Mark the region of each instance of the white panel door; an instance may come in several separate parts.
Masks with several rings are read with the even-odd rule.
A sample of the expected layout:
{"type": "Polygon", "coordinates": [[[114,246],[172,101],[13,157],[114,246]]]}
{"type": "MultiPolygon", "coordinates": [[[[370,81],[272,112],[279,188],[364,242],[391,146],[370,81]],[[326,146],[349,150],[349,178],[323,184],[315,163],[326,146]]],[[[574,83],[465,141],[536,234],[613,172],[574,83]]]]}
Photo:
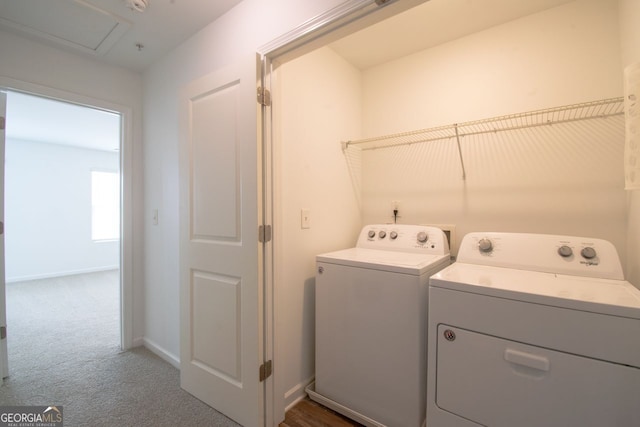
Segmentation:
{"type": "Polygon", "coordinates": [[[252,57],[250,61],[241,61],[188,84],[181,93],[180,200],[181,386],[190,393],[246,427],[263,425],[264,388],[259,381],[259,366],[263,359],[260,336],[262,330],[261,265],[262,247],[258,240],[260,184],[257,127],[260,117],[256,94],[258,71],[258,58],[252,57]]]}
{"type": "MultiPolygon", "coordinates": [[[[6,297],[5,284],[4,223],[4,175],[5,153],[6,106],[6,93],[0,91],[0,325],[6,332],[6,297]]],[[[7,341],[6,337],[0,340],[0,384],[2,384],[4,378],[8,376],[8,364],[7,341]]]]}

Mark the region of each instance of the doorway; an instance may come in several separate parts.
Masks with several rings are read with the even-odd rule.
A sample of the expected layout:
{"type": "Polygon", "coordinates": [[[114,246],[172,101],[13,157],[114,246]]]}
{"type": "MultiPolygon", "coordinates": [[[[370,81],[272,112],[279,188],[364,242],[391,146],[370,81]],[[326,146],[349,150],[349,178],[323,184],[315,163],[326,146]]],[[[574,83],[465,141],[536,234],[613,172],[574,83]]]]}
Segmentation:
{"type": "Polygon", "coordinates": [[[7,314],[9,327],[9,375],[28,377],[35,372],[46,370],[48,364],[74,363],[69,356],[88,357],[96,352],[118,352],[124,347],[122,305],[122,193],[121,155],[123,122],[122,113],[17,91],[7,91],[7,120],[5,140],[5,261],[7,314]]]}
{"type": "MultiPolygon", "coordinates": [[[[275,380],[275,411],[293,407],[314,377],[314,258],[316,254],[351,247],[363,224],[392,221],[394,201],[403,200],[403,222],[418,223],[443,217],[440,223],[459,223],[463,218],[469,225],[468,216],[453,217],[452,213],[466,213],[465,197],[467,188],[459,177],[456,162],[450,167],[422,167],[415,159],[442,158],[441,151],[432,156],[415,151],[401,161],[382,157],[382,150],[372,150],[364,166],[357,150],[343,151],[346,141],[451,123],[460,119],[459,97],[450,98],[452,117],[437,118],[443,122],[427,123],[437,115],[431,113],[422,115],[438,90],[392,89],[414,81],[399,73],[402,69],[412,71],[418,82],[432,82],[438,87],[440,80],[433,78],[426,79],[424,70],[409,67],[409,62],[388,64],[388,70],[372,63],[357,65],[347,59],[350,53],[378,55],[386,47],[395,46],[387,41],[401,37],[403,31],[391,31],[389,26],[380,26],[381,32],[355,34],[352,40],[334,38],[330,47],[314,38],[313,51],[294,44],[277,49],[265,47],[267,83],[272,82],[273,135],[267,135],[275,153],[273,180],[275,251],[273,280],[275,305],[281,308],[275,311],[276,371],[280,373],[275,380]],[[455,190],[418,197],[418,192],[400,192],[408,186],[391,186],[385,172],[394,171],[417,185],[426,183],[442,190],[451,185],[455,190]],[[423,203],[434,198],[449,203],[454,200],[464,207],[441,208],[442,204],[423,203]],[[300,219],[302,210],[311,220],[311,227],[302,227],[300,219]],[[434,172],[435,179],[414,179],[419,173],[434,172]],[[447,199],[447,194],[463,194],[459,199],[447,199]],[[367,185],[367,197],[363,197],[362,183],[367,185]],[[415,95],[417,102],[401,102],[415,95]],[[443,171],[456,173],[451,180],[443,171]],[[376,34],[383,39],[374,44],[376,34]],[[407,94],[407,98],[394,97],[399,94],[407,94]],[[277,119],[288,115],[289,120],[277,119]]],[[[457,33],[447,35],[451,41],[484,31],[500,25],[534,13],[532,4],[523,10],[483,7],[479,15],[468,2],[430,2],[424,4],[424,14],[417,8],[403,14],[408,21],[420,16],[419,28],[430,29],[440,38],[446,34],[433,22],[457,33]]],[[[468,103],[483,106],[480,112],[467,111],[468,120],[486,117],[487,102],[468,103]]],[[[392,50],[399,53],[414,40],[428,41],[429,37],[412,36],[392,50]]],[[[448,54],[476,52],[480,49],[463,49],[454,44],[446,46],[448,54]]],[[[433,64],[459,64],[434,54],[446,50],[433,50],[433,64]]],[[[448,97],[444,96],[432,105],[441,113],[448,97]]],[[[493,101],[491,107],[504,107],[512,104],[493,101]]],[[[548,9],[568,2],[546,2],[548,9]]],[[[478,76],[465,67],[458,67],[465,74],[478,76]]],[[[452,87],[460,88],[460,81],[451,78],[452,87]]],[[[518,111],[515,105],[500,115],[518,111]]],[[[406,52],[393,60],[397,62],[410,54],[406,52]]],[[[410,32],[413,27],[407,24],[400,26],[410,32]]],[[[447,154],[447,161],[458,158],[447,154]]],[[[481,39],[468,38],[470,44],[481,39]]],[[[504,84],[505,80],[496,80],[496,85],[504,84]]],[[[419,52],[428,50],[429,46],[423,46],[419,52]]],[[[456,75],[442,72],[443,77],[456,75]]],[[[520,31],[529,27],[518,25],[520,31]]],[[[435,46],[445,43],[442,38],[435,46]]],[[[558,16],[570,10],[565,8],[558,16]]]]}

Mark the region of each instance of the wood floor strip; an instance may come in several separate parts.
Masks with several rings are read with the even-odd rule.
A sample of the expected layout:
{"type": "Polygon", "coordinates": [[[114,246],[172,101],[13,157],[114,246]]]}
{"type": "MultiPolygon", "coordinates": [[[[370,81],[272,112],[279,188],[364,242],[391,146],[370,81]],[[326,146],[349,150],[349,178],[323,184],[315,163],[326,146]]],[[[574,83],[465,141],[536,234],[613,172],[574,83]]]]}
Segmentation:
{"type": "Polygon", "coordinates": [[[279,427],[363,427],[362,425],[339,414],[334,411],[319,404],[307,398],[297,404],[286,413],[284,422],[280,423],[279,427]]]}

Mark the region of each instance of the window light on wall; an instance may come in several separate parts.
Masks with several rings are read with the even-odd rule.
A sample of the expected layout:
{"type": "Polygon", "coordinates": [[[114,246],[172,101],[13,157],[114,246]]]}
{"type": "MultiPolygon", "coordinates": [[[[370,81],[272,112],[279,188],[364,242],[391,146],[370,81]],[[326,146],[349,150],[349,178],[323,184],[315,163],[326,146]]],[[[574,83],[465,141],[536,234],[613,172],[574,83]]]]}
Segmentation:
{"type": "Polygon", "coordinates": [[[115,172],[95,171],[91,171],[91,178],[92,221],[92,240],[96,241],[107,240],[118,240],[120,236],[120,193],[119,189],[120,185],[119,173],[115,172]]]}

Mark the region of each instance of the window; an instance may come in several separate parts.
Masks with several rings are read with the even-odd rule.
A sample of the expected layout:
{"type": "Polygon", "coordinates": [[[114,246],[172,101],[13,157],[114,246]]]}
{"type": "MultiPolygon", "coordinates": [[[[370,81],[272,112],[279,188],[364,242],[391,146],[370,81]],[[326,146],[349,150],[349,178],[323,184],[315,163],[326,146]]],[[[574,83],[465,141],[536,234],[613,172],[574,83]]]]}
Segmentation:
{"type": "Polygon", "coordinates": [[[96,241],[103,240],[118,240],[120,236],[120,186],[119,173],[115,172],[92,171],[91,176],[92,194],[91,192],[92,206],[92,240],[96,241]]]}

